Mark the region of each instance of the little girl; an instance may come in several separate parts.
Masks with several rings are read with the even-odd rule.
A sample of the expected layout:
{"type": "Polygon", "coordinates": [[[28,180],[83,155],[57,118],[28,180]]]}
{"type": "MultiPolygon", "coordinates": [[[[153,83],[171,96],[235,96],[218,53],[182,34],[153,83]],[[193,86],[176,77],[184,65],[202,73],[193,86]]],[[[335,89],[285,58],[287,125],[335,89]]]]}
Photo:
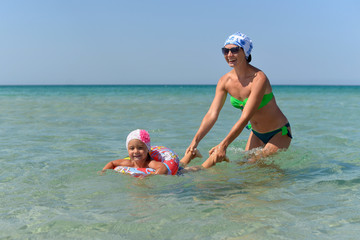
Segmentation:
{"type": "MultiPolygon", "coordinates": [[[[146,130],[138,129],[133,131],[127,136],[126,143],[126,148],[127,148],[129,157],[127,158],[111,161],[105,165],[101,173],[103,173],[108,169],[114,169],[119,172],[128,173],[135,176],[153,174],[165,174],[174,175],[178,172],[179,166],[179,160],[177,155],[171,149],[155,146],[151,147],[149,134],[146,130]]],[[[210,156],[202,165],[183,169],[186,171],[196,171],[204,168],[208,168],[215,165],[216,163],[215,159],[210,156]]],[[[195,156],[189,152],[182,158],[180,162],[184,167],[193,159],[197,157],[202,157],[199,151],[197,149],[195,156]]]]}

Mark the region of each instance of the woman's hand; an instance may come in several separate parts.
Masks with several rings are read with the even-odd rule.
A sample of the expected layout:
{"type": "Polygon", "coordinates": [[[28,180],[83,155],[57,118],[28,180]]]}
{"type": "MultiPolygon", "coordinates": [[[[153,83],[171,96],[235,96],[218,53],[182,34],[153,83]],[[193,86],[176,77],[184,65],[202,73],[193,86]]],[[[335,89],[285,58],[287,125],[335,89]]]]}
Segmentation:
{"type": "Polygon", "coordinates": [[[226,158],[226,148],[225,148],[219,144],[220,145],[218,145],[214,147],[209,151],[209,155],[211,156],[213,155],[215,163],[216,163],[226,160],[227,156],[226,158]]]}
{"type": "Polygon", "coordinates": [[[222,150],[223,150],[221,154],[220,152],[218,149],[220,149],[219,146],[217,146],[215,147],[209,151],[210,155],[209,157],[201,166],[205,168],[209,168],[216,165],[216,163],[219,163],[223,161],[229,162],[229,158],[226,155],[226,151],[223,147],[222,150]],[[225,153],[224,157],[222,154],[225,153]]]}
{"type": "Polygon", "coordinates": [[[195,156],[196,155],[197,145],[198,145],[197,143],[193,141],[188,148],[187,147],[186,153],[190,153],[189,152],[193,155],[195,156]]]}

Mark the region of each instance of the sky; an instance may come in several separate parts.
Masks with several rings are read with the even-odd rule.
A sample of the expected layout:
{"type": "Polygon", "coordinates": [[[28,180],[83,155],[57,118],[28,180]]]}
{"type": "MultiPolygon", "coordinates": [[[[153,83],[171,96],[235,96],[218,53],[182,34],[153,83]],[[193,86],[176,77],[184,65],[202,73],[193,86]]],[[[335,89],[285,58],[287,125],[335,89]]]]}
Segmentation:
{"type": "Polygon", "coordinates": [[[0,0],[0,85],[137,84],[215,84],[222,75],[231,70],[221,53],[221,48],[229,35],[239,31],[248,35],[253,41],[252,64],[262,70],[273,85],[360,85],[360,1],[356,0],[271,0],[246,1],[238,0],[149,0],[127,0],[0,0]]]}

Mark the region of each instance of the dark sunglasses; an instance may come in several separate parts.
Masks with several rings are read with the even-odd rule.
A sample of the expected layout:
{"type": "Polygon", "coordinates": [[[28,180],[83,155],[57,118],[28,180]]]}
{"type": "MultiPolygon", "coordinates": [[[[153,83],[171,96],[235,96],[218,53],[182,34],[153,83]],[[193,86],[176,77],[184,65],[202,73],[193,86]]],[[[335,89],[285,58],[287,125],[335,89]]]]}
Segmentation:
{"type": "Polygon", "coordinates": [[[228,55],[229,51],[234,54],[239,52],[240,48],[239,46],[231,48],[229,48],[231,49],[223,47],[222,49],[222,53],[225,55],[228,55]]]}

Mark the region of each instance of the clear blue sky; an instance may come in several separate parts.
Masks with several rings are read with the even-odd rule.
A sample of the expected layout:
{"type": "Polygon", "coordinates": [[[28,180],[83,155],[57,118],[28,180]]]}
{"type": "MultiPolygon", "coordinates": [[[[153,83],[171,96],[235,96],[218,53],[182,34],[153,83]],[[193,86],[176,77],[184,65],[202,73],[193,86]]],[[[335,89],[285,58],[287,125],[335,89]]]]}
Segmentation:
{"type": "Polygon", "coordinates": [[[228,35],[240,31],[248,35],[253,41],[252,64],[266,72],[272,84],[293,84],[360,85],[360,1],[356,0],[335,1],[331,0],[254,0],[250,1],[232,0],[223,1],[203,0],[153,0],[143,1],[131,0],[127,1],[117,0],[1,0],[0,5],[0,85],[35,84],[216,84],[219,78],[230,69],[223,58],[220,49],[228,35]]]}

